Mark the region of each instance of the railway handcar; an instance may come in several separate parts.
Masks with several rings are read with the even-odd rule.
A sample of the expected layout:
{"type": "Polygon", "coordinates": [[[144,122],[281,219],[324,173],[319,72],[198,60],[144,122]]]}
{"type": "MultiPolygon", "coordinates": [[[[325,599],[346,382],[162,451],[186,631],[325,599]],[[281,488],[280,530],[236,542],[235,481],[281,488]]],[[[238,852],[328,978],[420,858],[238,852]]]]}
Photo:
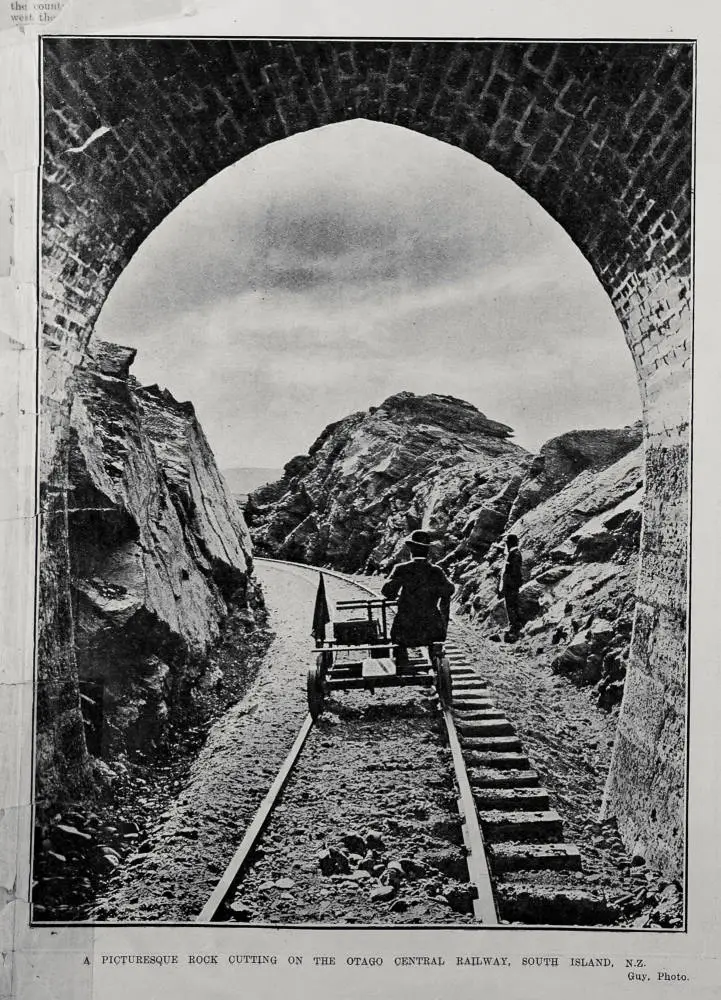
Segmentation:
{"type": "Polygon", "coordinates": [[[315,663],[309,670],[307,677],[307,694],[309,711],[314,721],[322,715],[328,695],[336,691],[362,689],[373,693],[376,688],[413,686],[434,687],[443,706],[450,707],[452,703],[452,686],[450,665],[442,642],[436,642],[427,647],[412,647],[408,649],[408,659],[398,663],[398,647],[390,640],[390,628],[397,601],[375,598],[338,601],[332,606],[326,597],[322,573],[316,598],[313,626],[315,663]]]}

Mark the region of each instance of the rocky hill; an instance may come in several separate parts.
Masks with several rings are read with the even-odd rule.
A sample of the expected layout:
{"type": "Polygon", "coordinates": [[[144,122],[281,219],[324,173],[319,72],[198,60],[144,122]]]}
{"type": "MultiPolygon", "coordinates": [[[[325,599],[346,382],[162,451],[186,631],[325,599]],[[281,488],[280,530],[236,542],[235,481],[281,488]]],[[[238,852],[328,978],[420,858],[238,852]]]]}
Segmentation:
{"type": "MultiPolygon", "coordinates": [[[[402,549],[402,539],[412,530],[424,526],[443,536],[443,550],[458,546],[468,517],[502,526],[515,497],[513,484],[519,485],[531,456],[509,439],[512,429],[487,417],[470,404],[450,396],[434,395],[419,396],[406,392],[392,396],[379,406],[351,415],[325,428],[306,454],[290,460],[280,481],[253,492],[244,511],[258,552],[320,565],[327,564],[348,571],[383,571],[402,549]]],[[[496,537],[479,523],[471,543],[479,547],[496,537]]]]}
{"type": "Polygon", "coordinates": [[[471,405],[451,397],[400,393],[367,412],[355,413],[327,427],[305,455],[294,458],[286,466],[282,479],[251,494],[245,511],[257,550],[271,555],[353,571],[384,573],[403,553],[405,536],[421,526],[434,537],[433,556],[456,582],[456,609],[490,637],[501,639],[506,622],[504,606],[495,595],[507,532],[518,534],[524,558],[525,583],[521,593],[525,624],[520,645],[553,661],[554,668],[581,684],[597,684],[599,703],[608,708],[620,701],[632,623],[643,500],[643,462],[640,424],[619,429],[575,430],[549,440],[534,457],[509,440],[512,429],[488,419],[471,405]]]}
{"type": "Polygon", "coordinates": [[[251,540],[241,513],[226,488],[191,404],[178,402],[166,391],[142,386],[129,374],[135,351],[96,341],[84,368],[78,374],[71,416],[69,535],[75,649],[88,746],[93,755],[107,757],[127,747],[149,748],[162,735],[172,711],[200,685],[218,681],[205,675],[204,655],[217,636],[230,607],[243,609],[251,626],[259,599],[252,576],[251,540]]]}

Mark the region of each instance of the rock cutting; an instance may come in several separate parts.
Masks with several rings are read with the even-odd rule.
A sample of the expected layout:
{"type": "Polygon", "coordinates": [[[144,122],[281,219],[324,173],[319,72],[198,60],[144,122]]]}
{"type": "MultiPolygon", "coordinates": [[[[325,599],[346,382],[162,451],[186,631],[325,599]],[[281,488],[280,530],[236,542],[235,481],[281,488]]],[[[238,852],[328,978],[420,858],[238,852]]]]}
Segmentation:
{"type": "Polygon", "coordinates": [[[191,405],[132,379],[130,350],[98,342],[77,386],[68,469],[76,504],[68,522],[77,620],[77,677],[96,786],[72,809],[56,801],[39,815],[35,914],[40,920],[79,916],[104,921],[455,923],[680,926],[681,887],[625,850],[613,822],[598,819],[630,640],[643,494],[640,427],[570,432],[548,442],[535,457],[514,443],[512,429],[453,396],[401,394],[328,426],[304,455],[289,460],[280,479],[235,502],[219,473],[191,405]],[[397,660],[391,628],[396,601],[380,596],[381,583],[409,545],[416,558],[430,560],[454,586],[452,638],[397,660]],[[509,535],[522,551],[518,633],[509,633],[504,600],[496,594],[509,535]],[[542,702],[576,742],[565,751],[553,748],[557,731],[538,719],[542,702]],[[320,567],[328,589],[315,592],[320,567]]]}

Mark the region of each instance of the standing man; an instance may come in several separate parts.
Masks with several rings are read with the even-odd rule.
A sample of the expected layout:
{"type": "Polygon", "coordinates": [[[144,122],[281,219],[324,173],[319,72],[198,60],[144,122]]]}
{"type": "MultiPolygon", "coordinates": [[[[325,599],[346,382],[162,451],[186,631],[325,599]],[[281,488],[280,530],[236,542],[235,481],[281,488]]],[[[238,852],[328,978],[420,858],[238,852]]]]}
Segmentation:
{"type": "Polygon", "coordinates": [[[519,607],[519,591],[522,584],[522,559],[517,536],[513,534],[509,534],[506,539],[507,553],[503,567],[498,589],[498,594],[504,598],[509,627],[505,637],[509,641],[513,641],[518,638],[522,625],[519,607]]]}
{"type": "Polygon", "coordinates": [[[398,597],[397,612],[391,630],[391,641],[398,646],[396,662],[401,665],[408,662],[408,646],[426,646],[445,641],[450,611],[450,600],[454,590],[454,586],[440,567],[431,563],[429,557],[431,542],[430,534],[418,529],[405,542],[412,560],[396,565],[381,591],[384,597],[391,599],[398,597]]]}

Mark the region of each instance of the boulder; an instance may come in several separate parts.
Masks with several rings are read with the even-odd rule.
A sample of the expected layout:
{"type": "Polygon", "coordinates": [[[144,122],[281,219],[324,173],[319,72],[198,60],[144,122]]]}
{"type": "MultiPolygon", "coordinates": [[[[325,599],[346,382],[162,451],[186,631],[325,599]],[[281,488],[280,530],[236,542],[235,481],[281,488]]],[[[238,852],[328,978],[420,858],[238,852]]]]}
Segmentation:
{"type": "Polygon", "coordinates": [[[398,887],[406,878],[406,873],[402,864],[398,861],[391,861],[386,866],[380,877],[380,882],[385,885],[392,885],[398,887]]]}
{"type": "Polygon", "coordinates": [[[350,863],[348,857],[342,852],[336,848],[331,847],[322,851],[317,858],[320,869],[322,874],[327,876],[335,874],[346,874],[350,872],[350,863]]]}
{"type": "Polygon", "coordinates": [[[358,833],[351,832],[344,835],[341,838],[344,848],[349,852],[363,856],[366,851],[366,842],[363,836],[358,833]]]}
{"type": "Polygon", "coordinates": [[[382,833],[377,830],[367,830],[364,837],[365,843],[370,850],[381,851],[385,850],[385,846],[382,833]]]}
{"type": "Polygon", "coordinates": [[[615,636],[616,632],[615,626],[610,622],[603,619],[595,620],[587,631],[586,636],[590,647],[594,649],[602,648],[608,645],[615,636]]]}
{"type": "Polygon", "coordinates": [[[586,660],[585,656],[579,656],[566,649],[553,659],[551,664],[551,668],[554,673],[563,674],[572,674],[583,670],[586,664],[586,660]]]}
{"type": "Polygon", "coordinates": [[[608,531],[594,527],[576,534],[573,538],[576,544],[576,558],[589,562],[605,561],[615,552],[618,545],[616,538],[608,531]]]}
{"type": "Polygon", "coordinates": [[[579,635],[574,638],[568,645],[566,649],[566,652],[575,657],[581,659],[585,659],[589,652],[589,645],[587,639],[579,635]]]}
{"type": "Polygon", "coordinates": [[[540,573],[535,577],[535,581],[545,587],[550,587],[567,577],[571,570],[571,566],[559,565],[551,568],[540,573]]]}
{"type": "Polygon", "coordinates": [[[576,552],[576,546],[568,540],[561,545],[558,545],[548,550],[548,557],[553,563],[564,564],[570,563],[574,561],[576,552]]]}
{"type": "Polygon", "coordinates": [[[604,710],[609,711],[616,706],[620,704],[623,694],[624,684],[624,680],[611,680],[599,688],[597,699],[598,706],[604,710]]]}
{"type": "Polygon", "coordinates": [[[475,548],[485,551],[491,542],[495,540],[502,531],[506,521],[507,514],[497,508],[490,506],[482,506],[474,512],[464,528],[464,534],[467,534],[469,544],[475,548]]]}
{"type": "Polygon", "coordinates": [[[443,893],[443,898],[450,908],[456,912],[463,913],[469,913],[473,912],[473,905],[475,894],[473,887],[469,885],[456,885],[445,889],[443,893]]]}
{"type": "Polygon", "coordinates": [[[520,587],[519,594],[519,606],[521,617],[524,622],[534,619],[543,609],[544,600],[546,596],[546,588],[537,580],[532,580],[520,587]]]}
{"type": "Polygon", "coordinates": [[[371,891],[369,895],[369,900],[377,902],[383,902],[388,901],[394,897],[397,891],[397,887],[394,885],[376,885],[371,891]]]}

